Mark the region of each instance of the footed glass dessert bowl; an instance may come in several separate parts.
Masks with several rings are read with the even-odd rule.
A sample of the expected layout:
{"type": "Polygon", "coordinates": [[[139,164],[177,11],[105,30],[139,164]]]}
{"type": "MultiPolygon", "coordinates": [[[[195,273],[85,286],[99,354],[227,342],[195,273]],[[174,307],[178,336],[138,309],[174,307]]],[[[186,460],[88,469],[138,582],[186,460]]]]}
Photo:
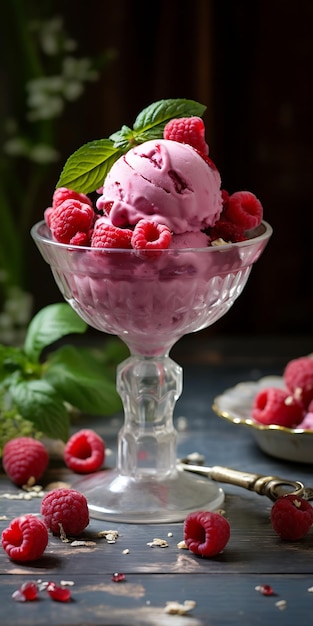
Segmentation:
{"type": "Polygon", "coordinates": [[[253,265],[261,255],[272,233],[271,226],[263,221],[245,242],[196,249],[134,250],[81,247],[55,242],[44,220],[33,226],[31,234],[43,257],[50,266],[57,284],[64,298],[90,326],[103,332],[117,335],[130,349],[130,357],[120,364],[117,371],[117,389],[122,399],[124,408],[124,423],[118,435],[117,466],[113,469],[106,469],[79,479],[73,486],[86,495],[91,516],[99,519],[125,522],[150,523],[183,521],[189,512],[196,510],[213,510],[220,507],[224,498],[223,490],[213,481],[184,471],[177,462],[177,442],[173,419],[175,404],[182,392],[182,368],[170,358],[169,353],[174,344],[185,335],[208,327],[225,314],[243,290],[253,265]]]}

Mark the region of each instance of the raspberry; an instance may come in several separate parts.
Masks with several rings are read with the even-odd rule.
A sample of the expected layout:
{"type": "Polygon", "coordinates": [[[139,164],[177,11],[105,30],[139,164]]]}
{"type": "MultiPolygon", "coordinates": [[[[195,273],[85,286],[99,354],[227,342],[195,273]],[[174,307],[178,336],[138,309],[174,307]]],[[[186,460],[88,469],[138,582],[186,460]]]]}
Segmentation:
{"type": "Polygon", "coordinates": [[[267,584],[257,585],[256,590],[260,593],[265,596],[271,596],[275,595],[275,594],[271,585],[267,584]]]}
{"type": "Polygon", "coordinates": [[[2,535],[2,546],[10,558],[15,561],[31,561],[39,559],[42,555],[48,543],[48,534],[46,526],[36,515],[27,514],[12,520],[9,527],[3,530],[2,535]]]}
{"type": "Polygon", "coordinates": [[[277,499],[271,510],[271,523],[274,530],[282,539],[289,541],[299,540],[306,536],[310,529],[313,523],[313,508],[307,500],[292,494],[288,494],[277,499]]]}
{"type": "Polygon", "coordinates": [[[228,197],[223,214],[226,219],[245,231],[254,228],[260,224],[263,216],[263,208],[261,203],[253,193],[246,191],[240,191],[234,193],[228,197]]]}
{"type": "Polygon", "coordinates": [[[47,467],[49,460],[48,452],[43,443],[31,437],[17,437],[7,442],[3,449],[3,455],[2,462],[5,472],[14,483],[20,486],[27,484],[29,482],[35,483],[40,479],[47,467]]]}
{"type": "Polygon", "coordinates": [[[49,215],[50,230],[54,239],[61,243],[72,244],[73,238],[77,236],[77,233],[88,233],[93,226],[94,216],[94,212],[90,205],[77,200],[68,199],[56,207],[49,215]]]}
{"type": "Polygon", "coordinates": [[[211,557],[220,553],[226,545],[230,537],[230,526],[228,521],[219,513],[205,511],[191,512],[186,518],[184,524],[184,540],[189,550],[195,554],[205,557],[211,557]]]}
{"type": "Polygon", "coordinates": [[[208,231],[212,242],[213,241],[220,238],[227,242],[232,242],[232,243],[244,241],[247,239],[244,232],[244,229],[233,223],[225,219],[219,219],[212,228],[208,231]]]}
{"type": "Polygon", "coordinates": [[[126,578],[125,574],[118,572],[117,572],[112,575],[112,581],[115,582],[124,582],[126,578]]]}
{"type": "Polygon", "coordinates": [[[284,381],[287,387],[293,394],[303,405],[306,410],[308,408],[310,403],[313,399],[313,358],[307,356],[298,358],[288,361],[283,374],[284,381]]]}
{"type": "Polygon", "coordinates": [[[252,416],[254,420],[265,425],[274,424],[290,428],[292,428],[299,424],[303,418],[303,408],[299,402],[286,390],[273,387],[269,387],[260,390],[255,396],[252,407],[252,416]]]}
{"type": "Polygon", "coordinates": [[[310,412],[306,413],[303,419],[297,426],[298,429],[311,430],[313,430],[313,412],[310,412]]]}
{"type": "Polygon", "coordinates": [[[49,229],[50,229],[51,220],[51,216],[53,212],[54,211],[52,207],[49,207],[45,209],[44,214],[44,219],[49,229]]]}
{"type": "Polygon", "coordinates": [[[51,598],[56,601],[62,602],[66,602],[70,600],[71,598],[71,593],[69,589],[61,586],[55,585],[57,584],[53,582],[49,582],[46,588],[46,590],[51,598]]]}
{"type": "Polygon", "coordinates": [[[163,135],[164,139],[176,141],[176,142],[189,144],[203,154],[208,156],[209,148],[205,140],[205,127],[202,119],[198,117],[194,116],[193,117],[189,117],[174,119],[170,120],[165,126],[163,135]]]}
{"type": "Polygon", "coordinates": [[[133,231],[129,229],[116,227],[108,223],[106,217],[101,217],[96,220],[93,232],[91,238],[91,247],[102,248],[110,248],[131,249],[131,239],[133,231]]]}
{"type": "Polygon", "coordinates": [[[64,187],[59,188],[55,189],[52,200],[52,209],[56,208],[66,200],[77,200],[85,204],[89,204],[92,208],[92,203],[86,194],[77,192],[64,187]]]}
{"type": "Polygon", "coordinates": [[[41,513],[44,519],[46,526],[55,534],[60,535],[63,530],[66,535],[71,535],[75,536],[81,534],[89,523],[89,515],[87,501],[86,497],[81,493],[73,489],[59,488],[50,492],[42,499],[41,506],[41,513]]]}
{"type": "Polygon", "coordinates": [[[70,241],[71,245],[81,246],[85,246],[90,247],[91,235],[92,230],[88,232],[79,232],[74,235],[71,239],[70,241]]]}
{"type": "Polygon", "coordinates": [[[221,193],[223,206],[223,210],[225,210],[226,206],[227,206],[229,197],[230,195],[225,189],[221,189],[221,193]]]}
{"type": "Polygon", "coordinates": [[[37,600],[38,596],[38,586],[36,582],[31,581],[27,581],[20,586],[14,593],[13,591],[12,598],[16,601],[21,602],[37,600]]]}
{"type": "Polygon", "coordinates": [[[105,445],[103,439],[94,431],[90,429],[82,429],[70,437],[65,446],[64,451],[64,461],[69,468],[75,472],[80,473],[87,473],[97,471],[102,465],[105,458],[105,445]]]}
{"type": "Polygon", "coordinates": [[[160,224],[143,219],[142,219],[136,224],[131,241],[133,248],[140,250],[160,250],[169,248],[172,236],[170,230],[166,225],[160,224]]]}

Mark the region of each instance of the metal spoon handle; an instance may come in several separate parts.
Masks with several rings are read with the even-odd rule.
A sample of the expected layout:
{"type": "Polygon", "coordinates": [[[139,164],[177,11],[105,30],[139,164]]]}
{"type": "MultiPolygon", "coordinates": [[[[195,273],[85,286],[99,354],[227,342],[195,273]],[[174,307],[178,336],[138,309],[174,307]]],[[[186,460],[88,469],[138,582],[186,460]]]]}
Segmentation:
{"type": "Polygon", "coordinates": [[[205,475],[215,481],[235,485],[268,497],[273,501],[283,495],[292,494],[305,497],[306,490],[303,484],[299,481],[293,481],[288,479],[284,479],[276,476],[268,476],[260,474],[246,472],[222,466],[216,466],[208,467],[181,462],[180,466],[185,470],[205,475]]]}

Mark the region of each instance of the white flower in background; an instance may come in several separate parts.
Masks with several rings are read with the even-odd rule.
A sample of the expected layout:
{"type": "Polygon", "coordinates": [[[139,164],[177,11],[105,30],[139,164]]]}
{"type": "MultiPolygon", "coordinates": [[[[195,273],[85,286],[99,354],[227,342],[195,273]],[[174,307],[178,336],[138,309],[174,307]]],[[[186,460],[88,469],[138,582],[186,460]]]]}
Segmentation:
{"type": "Polygon", "coordinates": [[[29,150],[29,145],[25,138],[21,137],[13,137],[7,140],[3,145],[3,149],[6,154],[13,157],[18,156],[28,156],[29,150]]]}
{"type": "MultiPolygon", "coordinates": [[[[55,163],[60,157],[58,150],[58,124],[68,103],[78,100],[85,90],[87,83],[97,80],[99,76],[94,66],[102,67],[115,56],[115,51],[109,50],[98,59],[76,58],[77,42],[66,33],[62,17],[55,16],[47,20],[40,18],[45,9],[40,2],[37,6],[38,19],[27,19],[29,3],[24,3],[24,19],[20,19],[19,45],[24,48],[20,74],[10,83],[10,59],[14,58],[16,43],[13,32],[5,51],[7,63],[7,89],[2,95],[4,114],[1,119],[2,131],[2,150],[4,158],[0,159],[2,171],[0,176],[1,218],[0,241],[0,343],[19,343],[32,316],[32,296],[24,288],[27,261],[23,251],[28,249],[25,245],[32,221],[32,212],[36,207],[37,197],[49,173],[49,164],[55,163]],[[20,90],[24,90],[25,100],[20,99],[20,90]]],[[[3,3],[10,19],[14,19],[16,6],[10,3],[3,3]]]]}
{"type": "Polygon", "coordinates": [[[32,314],[33,300],[33,296],[18,286],[9,286],[8,293],[2,310],[0,313],[0,343],[12,343],[19,342],[20,335],[23,336],[25,326],[28,324],[32,314]]]}
{"type": "Polygon", "coordinates": [[[59,156],[59,152],[48,144],[39,143],[33,146],[29,152],[29,157],[32,161],[43,164],[47,164],[58,161],[59,156]]]}
{"type": "Polygon", "coordinates": [[[29,27],[30,31],[36,34],[40,43],[40,45],[44,53],[48,56],[56,56],[60,51],[71,52],[77,48],[77,42],[65,34],[63,18],[60,16],[55,16],[49,20],[41,21],[43,20],[34,20],[30,22],[29,27]]]}

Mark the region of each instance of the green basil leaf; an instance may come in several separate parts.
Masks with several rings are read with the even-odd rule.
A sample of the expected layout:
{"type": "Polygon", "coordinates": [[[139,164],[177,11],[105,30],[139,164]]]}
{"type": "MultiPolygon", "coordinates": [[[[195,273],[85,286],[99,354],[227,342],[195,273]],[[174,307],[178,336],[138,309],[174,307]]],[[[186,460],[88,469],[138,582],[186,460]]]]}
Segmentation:
{"type": "Polygon", "coordinates": [[[38,380],[22,381],[10,386],[10,392],[13,400],[21,416],[25,419],[33,423],[37,429],[49,437],[66,441],[69,433],[69,419],[67,411],[62,398],[52,386],[45,379],[38,380]]]}
{"type": "Polygon", "coordinates": [[[101,187],[109,171],[116,160],[135,145],[142,143],[148,140],[162,138],[164,127],[169,120],[173,118],[196,116],[201,117],[206,109],[204,105],[192,100],[184,99],[168,99],[155,102],[146,108],[137,116],[132,130],[124,124],[119,131],[112,134],[109,139],[94,140],[82,146],[69,157],[65,164],[56,187],[64,187],[87,194],[92,192],[101,187]]]}
{"type": "Polygon", "coordinates": [[[160,133],[159,138],[162,135],[165,124],[171,119],[175,118],[196,116],[201,117],[207,108],[196,101],[185,99],[164,99],[156,102],[150,105],[139,114],[136,119],[133,127],[137,134],[141,135],[146,131],[150,130],[157,126],[160,133]]]}
{"type": "Polygon", "coordinates": [[[110,140],[114,141],[114,146],[118,148],[122,148],[123,149],[128,147],[132,144],[133,140],[134,133],[133,132],[130,128],[124,125],[123,125],[121,129],[111,135],[110,136],[110,140]]]}
{"type": "Polygon", "coordinates": [[[117,393],[115,379],[116,373],[113,374],[112,369],[99,368],[99,360],[85,350],[81,351],[73,346],[68,345],[59,349],[49,356],[44,376],[47,381],[62,395],[63,399],[78,409],[82,412],[97,415],[108,415],[120,410],[122,406],[120,397],[117,393]]]}
{"type": "Polygon", "coordinates": [[[46,306],[37,313],[31,321],[29,325],[25,340],[24,347],[25,354],[31,359],[36,362],[39,358],[41,353],[44,348],[66,335],[74,333],[83,333],[87,330],[87,325],[68,304],[64,303],[58,303],[46,306]]]}
{"type": "Polygon", "coordinates": [[[75,191],[87,194],[92,192],[101,187],[108,172],[111,168],[113,164],[122,154],[121,150],[109,139],[100,139],[88,143],[82,146],[69,157],[65,164],[56,187],[66,187],[75,191]]]}

